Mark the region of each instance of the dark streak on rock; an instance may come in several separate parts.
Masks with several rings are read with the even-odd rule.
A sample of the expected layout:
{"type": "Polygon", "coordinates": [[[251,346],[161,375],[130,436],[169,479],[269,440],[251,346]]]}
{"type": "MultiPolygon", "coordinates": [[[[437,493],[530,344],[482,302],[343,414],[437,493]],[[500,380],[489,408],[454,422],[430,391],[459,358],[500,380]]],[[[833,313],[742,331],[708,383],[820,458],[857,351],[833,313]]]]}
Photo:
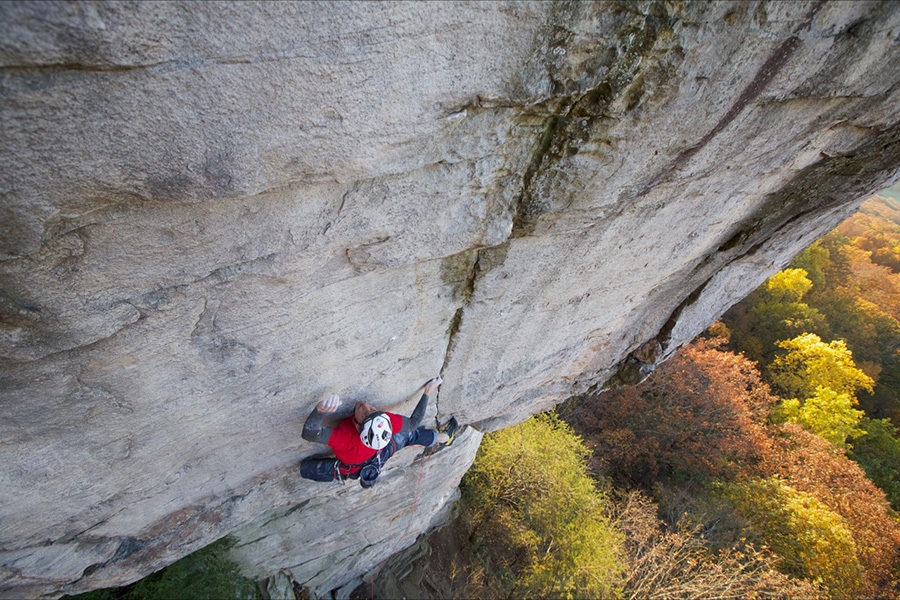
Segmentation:
{"type": "Polygon", "coordinates": [[[712,278],[711,277],[705,281],[694,289],[675,309],[665,323],[656,338],[665,353],[670,350],[669,345],[671,341],[671,334],[679,319],[684,310],[696,302],[712,278]]]}
{"type": "Polygon", "coordinates": [[[114,561],[122,560],[143,549],[147,544],[147,542],[133,537],[126,537],[121,543],[113,557],[109,560],[114,561]]]}
{"type": "Polygon", "coordinates": [[[521,237],[532,233],[536,224],[537,218],[543,211],[533,199],[531,188],[535,175],[548,158],[549,152],[554,140],[557,136],[560,119],[556,114],[548,118],[543,133],[532,158],[523,176],[523,185],[522,192],[517,202],[513,224],[511,238],[521,237]]]}
{"type": "Polygon", "coordinates": [[[57,63],[28,63],[0,66],[0,72],[7,72],[11,73],[27,71],[41,71],[48,72],[57,71],[61,72],[66,71],[73,71],[103,73],[112,72],[122,72],[151,69],[166,63],[137,65],[97,64],[91,65],[82,63],[68,62],[59,62],[57,63]]]}
{"type": "Polygon", "coordinates": [[[639,198],[647,194],[651,189],[668,181],[717,135],[729,125],[753,100],[757,98],[780,71],[801,45],[801,41],[797,34],[810,26],[814,17],[824,4],[824,0],[819,0],[807,14],[805,19],[765,62],[731,107],[715,126],[695,144],[682,152],[667,166],[649,182],[638,191],[634,198],[639,198]]]}
{"type": "Polygon", "coordinates": [[[125,559],[144,548],[148,542],[132,537],[125,537],[122,541],[113,556],[106,561],[90,565],[83,570],[82,577],[87,577],[112,563],[125,559]]]}
{"type": "MultiPolygon", "coordinates": [[[[462,326],[465,311],[471,302],[479,279],[492,269],[504,263],[509,247],[509,240],[497,246],[482,248],[475,251],[474,258],[468,270],[462,271],[459,264],[460,258],[466,260],[472,251],[467,251],[444,259],[442,274],[445,284],[454,285],[454,297],[461,303],[450,321],[447,331],[448,342],[445,351],[440,373],[444,372],[447,368],[458,341],[458,334],[462,326]],[[460,277],[461,273],[465,274],[465,278],[460,277]]],[[[437,409],[437,416],[440,417],[439,394],[435,399],[435,405],[437,409]]]]}
{"type": "MultiPolygon", "coordinates": [[[[278,520],[283,519],[298,511],[303,509],[305,507],[310,503],[310,498],[291,507],[286,511],[282,514],[274,517],[268,520],[260,526],[260,530],[274,521],[278,520]]],[[[248,545],[260,540],[256,540],[239,545],[241,546],[248,545]]]]}
{"type": "Polygon", "coordinates": [[[627,94],[626,105],[631,109],[639,102],[643,87],[639,79],[642,60],[651,50],[661,35],[672,27],[673,18],[667,16],[659,3],[653,3],[642,17],[642,25],[633,29],[632,33],[621,47],[618,62],[605,78],[591,89],[555,100],[555,110],[548,104],[544,107],[553,113],[547,117],[544,130],[524,175],[522,193],[518,200],[511,238],[523,237],[533,232],[541,215],[548,210],[538,190],[540,176],[552,177],[552,172],[558,163],[565,158],[577,154],[579,143],[589,140],[591,129],[596,120],[607,117],[611,103],[622,94],[627,94]]]}
{"type": "Polygon", "coordinates": [[[448,341],[446,349],[444,353],[444,358],[440,372],[444,372],[448,365],[451,356],[457,344],[457,335],[461,327],[465,309],[468,305],[474,293],[476,282],[480,272],[481,266],[481,255],[483,251],[479,249],[476,253],[465,279],[458,281],[454,293],[460,301],[460,305],[451,320],[447,330],[448,341]]]}
{"type": "Polygon", "coordinates": [[[754,253],[766,239],[801,219],[807,218],[811,215],[844,204],[843,198],[861,198],[882,189],[890,179],[900,161],[900,123],[880,132],[842,156],[823,156],[821,161],[805,167],[783,188],[767,197],[765,202],[753,216],[744,221],[730,237],[719,246],[717,253],[740,252],[739,257],[754,253]]]}

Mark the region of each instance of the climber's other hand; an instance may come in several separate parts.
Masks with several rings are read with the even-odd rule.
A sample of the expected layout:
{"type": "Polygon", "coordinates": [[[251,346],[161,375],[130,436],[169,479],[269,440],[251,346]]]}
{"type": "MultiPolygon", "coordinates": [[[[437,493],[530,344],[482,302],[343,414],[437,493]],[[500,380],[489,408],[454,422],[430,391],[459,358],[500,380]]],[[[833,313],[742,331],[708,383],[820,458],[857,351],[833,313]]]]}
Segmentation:
{"type": "Polygon", "coordinates": [[[316,407],[320,412],[324,412],[329,413],[337,411],[341,404],[341,400],[340,400],[338,395],[332,394],[325,399],[319,402],[316,407]]]}

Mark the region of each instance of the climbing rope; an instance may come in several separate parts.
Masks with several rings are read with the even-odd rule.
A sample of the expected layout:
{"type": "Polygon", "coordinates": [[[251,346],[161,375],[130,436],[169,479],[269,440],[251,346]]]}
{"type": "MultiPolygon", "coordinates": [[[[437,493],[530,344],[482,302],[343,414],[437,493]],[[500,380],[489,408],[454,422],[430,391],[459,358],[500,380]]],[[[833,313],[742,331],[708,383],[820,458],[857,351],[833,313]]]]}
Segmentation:
{"type": "MultiPolygon", "coordinates": [[[[423,455],[422,465],[417,480],[416,491],[414,497],[414,501],[412,505],[412,514],[414,515],[416,511],[420,493],[421,481],[422,481],[427,460],[433,452],[437,445],[436,444],[427,450],[423,455]]],[[[406,528],[401,536],[401,539],[405,537],[408,532],[412,522],[412,515],[407,524],[406,528]]]]}
{"type": "MultiPolygon", "coordinates": [[[[416,490],[412,507],[412,514],[414,515],[416,511],[420,492],[421,482],[423,478],[424,472],[428,457],[432,454],[437,446],[437,444],[428,449],[423,455],[422,465],[417,480],[416,490]]],[[[375,600],[374,574],[373,572],[370,576],[370,600],[375,600]]],[[[412,516],[407,520],[407,525],[400,537],[402,540],[406,536],[411,526],[412,520],[412,516]]]]}

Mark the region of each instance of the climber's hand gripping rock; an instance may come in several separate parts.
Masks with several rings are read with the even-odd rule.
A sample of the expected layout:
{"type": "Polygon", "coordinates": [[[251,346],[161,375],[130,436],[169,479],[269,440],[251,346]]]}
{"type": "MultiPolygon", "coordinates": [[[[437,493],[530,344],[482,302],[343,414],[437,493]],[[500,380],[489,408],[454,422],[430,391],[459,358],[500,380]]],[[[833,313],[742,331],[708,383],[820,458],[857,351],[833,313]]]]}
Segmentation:
{"type": "Polygon", "coordinates": [[[341,405],[341,401],[338,395],[333,394],[318,403],[316,407],[319,412],[330,413],[336,412],[341,405]]]}

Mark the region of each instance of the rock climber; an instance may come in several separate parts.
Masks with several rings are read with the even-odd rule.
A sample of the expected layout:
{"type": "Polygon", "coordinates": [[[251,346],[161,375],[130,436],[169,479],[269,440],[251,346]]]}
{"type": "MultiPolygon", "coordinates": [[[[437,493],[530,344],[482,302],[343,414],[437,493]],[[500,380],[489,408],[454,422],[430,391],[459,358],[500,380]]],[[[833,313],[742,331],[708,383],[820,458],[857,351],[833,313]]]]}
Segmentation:
{"type": "Polygon", "coordinates": [[[326,415],[337,411],[341,404],[339,397],[333,394],[318,403],[307,419],[302,431],[302,436],[305,440],[327,444],[333,452],[333,457],[310,457],[301,461],[300,470],[302,477],[317,481],[342,481],[346,479],[359,479],[362,487],[371,487],[375,482],[384,463],[398,450],[406,446],[445,447],[452,443],[459,427],[454,417],[439,431],[420,427],[430,398],[444,380],[439,376],[428,381],[424,387],[424,392],[410,417],[378,410],[367,402],[356,402],[352,415],[342,420],[333,428],[322,425],[326,415]]]}

